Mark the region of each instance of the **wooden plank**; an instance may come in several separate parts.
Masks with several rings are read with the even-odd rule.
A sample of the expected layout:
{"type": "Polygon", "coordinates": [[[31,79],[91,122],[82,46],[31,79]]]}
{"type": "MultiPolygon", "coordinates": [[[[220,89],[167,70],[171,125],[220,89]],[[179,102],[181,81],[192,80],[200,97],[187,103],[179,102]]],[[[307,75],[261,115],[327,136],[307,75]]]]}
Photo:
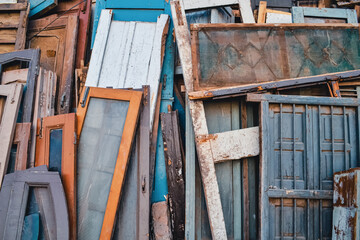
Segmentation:
{"type": "Polygon", "coordinates": [[[26,83],[29,69],[17,69],[15,70],[11,70],[3,72],[2,73],[1,81],[1,85],[4,85],[14,83],[26,83]]]}
{"type": "Polygon", "coordinates": [[[16,122],[17,117],[21,99],[23,88],[22,84],[13,84],[8,86],[0,85],[0,96],[5,96],[6,98],[4,106],[3,115],[1,120],[0,135],[0,186],[1,188],[2,180],[6,173],[9,158],[15,130],[16,122]]]}
{"type": "MultiPolygon", "coordinates": [[[[204,109],[202,102],[188,101],[193,123],[194,130],[196,141],[197,150],[203,183],[204,190],[210,225],[213,239],[227,239],[225,224],[222,210],[220,197],[213,159],[208,153],[211,149],[210,142],[200,145],[201,139],[199,136],[208,134],[204,109]]],[[[193,91],[192,81],[193,75],[190,39],[190,37],[185,12],[179,1],[171,1],[171,10],[179,53],[183,72],[184,80],[187,91],[193,91]]]]}
{"type": "Polygon", "coordinates": [[[209,134],[200,138],[203,140],[199,143],[200,145],[206,142],[210,142],[212,155],[215,163],[231,160],[235,160],[243,158],[255,156],[259,155],[259,127],[251,127],[253,128],[248,128],[231,131],[218,133],[214,134],[209,134]]]}
{"type": "Polygon", "coordinates": [[[257,23],[265,23],[266,17],[266,12],[267,2],[265,1],[260,1],[259,6],[258,14],[258,18],[257,23]]]}
{"type": "MultiPolygon", "coordinates": [[[[250,233],[250,218],[249,220],[250,214],[250,202],[249,175],[249,161],[246,157],[242,162],[242,179],[243,201],[243,225],[244,239],[249,239],[250,233]]],[[[242,99],[240,103],[241,115],[241,125],[242,129],[244,129],[248,127],[248,122],[247,107],[245,101],[242,99]]]]}
{"type": "Polygon", "coordinates": [[[184,0],[183,2],[185,11],[186,10],[191,10],[207,8],[211,8],[218,7],[222,6],[235,5],[239,3],[239,0],[221,0],[223,1],[215,0],[184,0]]]}
{"type": "Polygon", "coordinates": [[[292,18],[291,13],[283,12],[279,11],[273,12],[268,10],[266,16],[266,23],[292,23],[292,18]]]}
{"type": "Polygon", "coordinates": [[[57,6],[58,2],[58,0],[45,0],[41,1],[35,0],[29,0],[29,2],[31,6],[29,17],[38,17],[48,12],[57,6]]]}
{"type": "Polygon", "coordinates": [[[289,89],[294,88],[298,88],[306,86],[310,86],[318,84],[326,84],[329,80],[336,79],[341,79],[340,83],[345,84],[350,83],[355,80],[359,79],[360,75],[360,70],[354,70],[352,71],[340,72],[313,76],[282,80],[262,83],[246,84],[241,86],[231,87],[226,87],[208,90],[203,91],[189,92],[189,98],[193,100],[209,99],[213,98],[217,98],[229,96],[236,96],[243,95],[250,92],[260,92],[273,89],[278,89],[285,88],[289,89]]]}
{"type": "Polygon", "coordinates": [[[305,19],[305,18],[309,17],[318,18],[339,19],[345,19],[347,23],[357,24],[358,23],[356,11],[353,9],[349,9],[327,8],[323,8],[301,7],[293,7],[292,9],[293,21],[295,23],[311,23],[311,20],[310,22],[305,19]]]}
{"type": "Polygon", "coordinates": [[[174,239],[184,239],[185,221],[185,195],[184,168],[183,164],[184,158],[184,152],[181,141],[179,120],[177,111],[172,111],[168,113],[161,113],[161,123],[165,157],[166,163],[166,170],[168,186],[168,197],[171,220],[172,230],[174,239]]]}
{"type": "Polygon", "coordinates": [[[30,4],[28,4],[27,9],[20,12],[18,30],[17,28],[17,33],[15,46],[15,50],[21,50],[25,49],[26,39],[27,27],[28,23],[28,19],[30,8],[30,4]]]}
{"type": "Polygon", "coordinates": [[[333,191],[331,190],[296,190],[290,189],[292,190],[288,190],[278,189],[280,190],[273,189],[269,189],[267,192],[268,197],[271,198],[286,198],[290,199],[294,198],[299,199],[303,198],[306,199],[327,199],[332,200],[333,198],[333,191]]]}
{"type": "Polygon", "coordinates": [[[27,169],[28,151],[29,140],[30,140],[31,123],[17,123],[16,126],[13,144],[17,145],[16,158],[15,167],[15,171],[21,171],[27,169]]]}
{"type": "Polygon", "coordinates": [[[251,6],[250,0],[239,0],[239,7],[241,15],[242,22],[245,23],[255,23],[255,21],[251,6]]]}
{"type": "Polygon", "coordinates": [[[51,166],[52,164],[50,157],[51,155],[50,151],[51,141],[51,131],[57,129],[62,129],[62,149],[60,149],[61,155],[61,177],[65,192],[69,216],[70,239],[76,239],[76,190],[75,192],[76,181],[75,142],[76,144],[75,129],[75,114],[73,113],[68,114],[46,117],[36,120],[38,121],[36,133],[36,158],[35,165],[36,167],[44,165],[51,166]]]}
{"type": "Polygon", "coordinates": [[[108,28],[108,15],[110,10],[103,10],[104,22],[100,24],[98,30],[103,32],[100,36],[96,38],[90,63],[88,76],[86,82],[86,86],[99,87],[128,88],[138,88],[144,85],[150,85],[150,113],[151,119],[150,123],[152,128],[154,117],[155,105],[157,97],[165,47],[165,42],[168,30],[169,22],[169,15],[161,14],[156,23],[112,21],[108,28]]]}

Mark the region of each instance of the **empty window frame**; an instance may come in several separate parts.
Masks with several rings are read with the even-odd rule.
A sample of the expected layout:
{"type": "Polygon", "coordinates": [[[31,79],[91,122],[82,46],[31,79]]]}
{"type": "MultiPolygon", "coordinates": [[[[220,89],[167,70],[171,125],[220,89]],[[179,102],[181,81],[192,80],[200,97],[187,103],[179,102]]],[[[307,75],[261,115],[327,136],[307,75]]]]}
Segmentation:
{"type": "Polygon", "coordinates": [[[292,7],[292,11],[293,23],[347,23],[356,24],[358,23],[356,10],[352,9],[325,8],[302,7],[292,7]]]}
{"type": "Polygon", "coordinates": [[[142,96],[142,92],[116,89],[94,88],[86,88],[79,106],[77,114],[77,131],[79,138],[77,161],[77,201],[78,239],[110,239],[112,235],[116,212],[118,205],[123,183],[125,178],[125,173],[135,133],[142,96]]]}
{"type": "Polygon", "coordinates": [[[51,229],[51,233],[54,237],[48,239],[69,240],[69,228],[68,215],[65,197],[61,180],[59,174],[56,172],[49,172],[46,166],[40,166],[42,167],[33,168],[9,174],[5,176],[3,185],[0,192],[0,239],[21,239],[22,231],[24,223],[25,213],[25,209],[28,201],[29,189],[33,187],[46,193],[47,199],[39,204],[40,212],[43,214],[44,218],[42,218],[43,225],[47,226],[47,229],[51,229]]]}
{"type": "Polygon", "coordinates": [[[76,239],[76,202],[75,198],[76,194],[75,189],[76,184],[75,161],[75,145],[76,141],[75,132],[75,114],[73,113],[54,116],[38,119],[37,130],[36,157],[35,162],[35,166],[47,165],[50,171],[58,171],[61,177],[66,195],[67,203],[69,213],[70,231],[72,239],[76,239]]]}

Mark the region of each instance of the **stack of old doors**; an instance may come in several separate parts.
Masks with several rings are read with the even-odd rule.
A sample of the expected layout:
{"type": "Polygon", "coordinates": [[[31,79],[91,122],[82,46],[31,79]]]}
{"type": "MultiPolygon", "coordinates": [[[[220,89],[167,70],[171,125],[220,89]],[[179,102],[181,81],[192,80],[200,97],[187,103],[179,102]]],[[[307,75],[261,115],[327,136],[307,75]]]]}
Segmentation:
{"type": "MultiPolygon", "coordinates": [[[[266,10],[266,3],[259,6],[258,23],[268,24],[194,24],[188,26],[185,12],[188,8],[186,1],[172,1],[172,14],[187,95],[187,123],[194,128],[187,129],[186,156],[186,217],[185,234],[188,239],[256,239],[281,239],[285,238],[330,239],[340,233],[332,230],[333,202],[333,173],[359,167],[359,101],[355,93],[360,76],[359,35],[356,12],[349,9],[320,9],[301,7],[292,7],[292,14],[266,10]],[[297,24],[288,24],[289,18],[273,18],[272,13],[290,15],[290,21],[297,24]],[[195,145],[197,151],[198,169],[195,163],[195,145]]],[[[253,13],[240,5],[240,13],[244,23],[255,23],[253,13]]],[[[350,236],[356,225],[346,228],[345,236],[350,236]]],[[[208,1],[204,6],[196,2],[197,8],[212,7],[208,1]]],[[[342,218],[334,216],[334,226],[338,226],[336,220],[342,218]]]]}

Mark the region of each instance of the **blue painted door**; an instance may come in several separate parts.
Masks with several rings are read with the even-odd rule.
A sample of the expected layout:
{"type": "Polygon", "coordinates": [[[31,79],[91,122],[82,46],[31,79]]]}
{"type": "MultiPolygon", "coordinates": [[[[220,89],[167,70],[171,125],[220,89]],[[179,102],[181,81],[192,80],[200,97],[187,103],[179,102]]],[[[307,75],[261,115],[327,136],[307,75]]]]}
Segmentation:
{"type": "Polygon", "coordinates": [[[332,98],[268,95],[263,95],[261,106],[261,136],[262,140],[260,166],[261,197],[260,202],[261,223],[260,230],[262,239],[331,239],[333,186],[333,173],[359,166],[359,137],[358,100],[341,99],[331,102],[332,98]]]}
{"type": "Polygon", "coordinates": [[[30,2],[30,8],[29,17],[31,17],[43,14],[57,6],[58,2],[57,0],[29,0],[30,2]]]}

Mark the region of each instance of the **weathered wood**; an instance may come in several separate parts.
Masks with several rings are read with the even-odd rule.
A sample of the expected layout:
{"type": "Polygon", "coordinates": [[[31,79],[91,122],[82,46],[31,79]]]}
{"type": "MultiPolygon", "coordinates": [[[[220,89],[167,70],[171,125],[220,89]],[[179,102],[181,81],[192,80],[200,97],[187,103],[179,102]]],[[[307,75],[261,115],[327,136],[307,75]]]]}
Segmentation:
{"type": "Polygon", "coordinates": [[[36,85],[39,69],[40,53],[40,49],[27,49],[27,50],[11,52],[10,53],[0,54],[0,60],[1,70],[2,72],[7,64],[11,64],[17,61],[28,62],[29,65],[28,70],[29,68],[26,83],[26,92],[23,100],[22,115],[22,122],[30,122],[34,119],[32,118],[33,114],[33,110],[36,92],[36,85]]]}
{"type": "Polygon", "coordinates": [[[15,171],[21,171],[27,169],[28,149],[29,141],[30,139],[31,123],[17,123],[16,126],[13,144],[17,145],[16,158],[15,167],[15,171]]]}
{"type": "Polygon", "coordinates": [[[258,18],[257,23],[265,23],[266,17],[266,12],[267,2],[265,1],[260,1],[258,13],[258,18]]]}
{"type": "Polygon", "coordinates": [[[203,91],[189,92],[189,98],[193,100],[209,99],[233,96],[238,96],[243,95],[250,92],[262,92],[267,90],[276,89],[285,89],[298,88],[302,87],[315,85],[320,84],[325,84],[329,81],[336,79],[340,79],[340,83],[343,84],[351,83],[353,81],[360,79],[360,70],[352,70],[354,71],[341,72],[328,74],[324,74],[315,76],[298,78],[268,82],[262,83],[246,84],[241,86],[220,88],[203,91]]]}
{"type": "Polygon", "coordinates": [[[291,13],[279,11],[269,10],[268,8],[266,15],[266,23],[292,23],[292,18],[291,13]]]}
{"type": "Polygon", "coordinates": [[[42,15],[48,12],[57,6],[58,2],[58,0],[45,0],[43,1],[29,0],[29,2],[31,6],[29,17],[37,17],[42,15]]]}
{"type": "MultiPolygon", "coordinates": [[[[200,145],[199,142],[202,139],[198,139],[199,136],[208,134],[204,109],[202,102],[188,101],[189,105],[190,113],[192,117],[196,142],[197,150],[205,195],[211,230],[213,239],[227,239],[226,231],[219,192],[213,159],[208,153],[211,149],[210,142],[200,145]]],[[[171,1],[171,10],[179,53],[183,72],[184,80],[187,91],[192,91],[193,89],[192,81],[193,75],[193,71],[191,61],[191,52],[190,37],[185,12],[179,1],[171,1]]]]}
{"type": "Polygon", "coordinates": [[[0,188],[4,176],[5,176],[8,164],[14,133],[15,131],[16,121],[20,104],[23,88],[22,84],[13,84],[8,86],[4,85],[0,85],[0,97],[6,97],[5,103],[1,121],[0,132],[0,188]]]}
{"type": "Polygon", "coordinates": [[[76,239],[76,193],[75,189],[76,183],[75,142],[76,144],[75,127],[75,114],[73,113],[55,116],[40,118],[38,120],[36,133],[36,158],[35,165],[36,167],[46,165],[49,167],[53,165],[51,157],[51,131],[57,129],[62,129],[62,149],[58,149],[61,153],[61,169],[58,170],[60,174],[66,195],[67,204],[69,216],[70,239],[76,239]]]}
{"type": "Polygon", "coordinates": [[[255,21],[251,6],[250,0],[239,0],[239,7],[241,15],[242,22],[245,23],[255,23],[255,21]]]}
{"type": "Polygon", "coordinates": [[[73,13],[61,17],[41,32],[39,32],[59,15],[55,14],[41,19],[30,21],[28,29],[28,45],[32,48],[41,48],[41,54],[40,65],[46,69],[56,72],[58,79],[58,94],[56,106],[56,112],[59,114],[69,113],[72,107],[74,79],[75,59],[78,25],[78,13],[73,13]]]}
{"type": "Polygon", "coordinates": [[[152,127],[154,118],[155,102],[157,98],[163,59],[165,43],[169,24],[169,16],[165,14],[159,16],[157,23],[137,22],[110,21],[112,17],[112,10],[103,10],[101,18],[105,18],[100,23],[98,28],[99,32],[96,36],[86,84],[87,87],[102,87],[125,88],[138,88],[144,85],[150,85],[150,107],[151,109],[150,114],[151,118],[150,125],[152,127]]]}
{"type": "Polygon", "coordinates": [[[323,8],[301,7],[293,7],[292,10],[293,22],[296,23],[313,23],[311,22],[317,23],[318,20],[306,19],[309,18],[321,18],[325,23],[324,19],[344,19],[347,23],[352,24],[356,24],[358,23],[356,11],[353,9],[347,9],[327,8],[323,8]]]}
{"type": "Polygon", "coordinates": [[[168,187],[168,197],[173,235],[173,239],[184,239],[185,223],[185,193],[184,168],[183,164],[184,160],[184,153],[181,141],[179,120],[177,111],[172,111],[168,113],[161,113],[161,123],[165,157],[166,163],[166,168],[168,187]]]}
{"type": "Polygon", "coordinates": [[[11,35],[15,36],[14,41],[0,41],[0,53],[4,53],[9,52],[16,50],[23,50],[25,47],[28,18],[30,8],[30,4],[26,2],[24,3],[4,4],[0,4],[0,38],[4,40],[9,38],[11,35]]]}
{"type": "Polygon", "coordinates": [[[191,10],[207,8],[211,8],[218,7],[222,6],[235,5],[239,4],[239,0],[221,0],[223,1],[215,0],[184,0],[183,2],[185,11],[186,10],[191,10]]]}
{"type": "Polygon", "coordinates": [[[15,69],[17,70],[13,70],[2,72],[1,83],[1,85],[4,85],[14,83],[24,83],[26,84],[28,73],[29,70],[27,69],[15,69]]]}

